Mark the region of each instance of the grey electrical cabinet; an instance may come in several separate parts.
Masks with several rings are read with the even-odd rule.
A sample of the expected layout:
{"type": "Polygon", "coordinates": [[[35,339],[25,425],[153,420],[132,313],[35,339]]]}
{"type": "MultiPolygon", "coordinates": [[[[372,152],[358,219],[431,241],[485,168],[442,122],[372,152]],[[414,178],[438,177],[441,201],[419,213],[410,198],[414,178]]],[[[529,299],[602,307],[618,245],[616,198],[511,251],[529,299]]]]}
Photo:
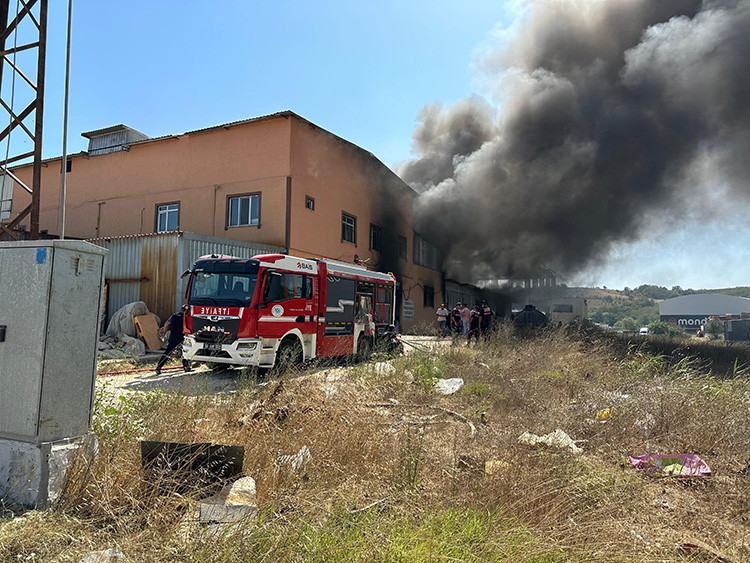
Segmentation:
{"type": "Polygon", "coordinates": [[[58,241],[0,242],[0,437],[31,442],[48,442],[86,434],[91,424],[104,258],[108,251],[85,241],[58,241]]]}

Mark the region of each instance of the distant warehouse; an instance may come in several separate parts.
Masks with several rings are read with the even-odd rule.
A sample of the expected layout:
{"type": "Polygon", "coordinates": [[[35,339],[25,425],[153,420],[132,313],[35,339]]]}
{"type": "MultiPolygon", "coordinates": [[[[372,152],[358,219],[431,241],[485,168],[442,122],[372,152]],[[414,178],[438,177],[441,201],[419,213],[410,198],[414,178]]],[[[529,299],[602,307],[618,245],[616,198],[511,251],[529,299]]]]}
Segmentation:
{"type": "Polygon", "coordinates": [[[660,320],[681,326],[687,330],[699,328],[707,323],[711,316],[729,316],[740,319],[743,313],[750,313],[750,298],[739,297],[720,294],[692,294],[665,300],[659,304],[660,320]]]}

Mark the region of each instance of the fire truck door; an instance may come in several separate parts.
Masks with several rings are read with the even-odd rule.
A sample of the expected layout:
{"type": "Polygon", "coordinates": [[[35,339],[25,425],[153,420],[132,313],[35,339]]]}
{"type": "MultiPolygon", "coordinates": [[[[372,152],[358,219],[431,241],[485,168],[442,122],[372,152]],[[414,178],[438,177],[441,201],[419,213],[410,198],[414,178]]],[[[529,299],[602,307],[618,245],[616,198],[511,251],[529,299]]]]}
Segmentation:
{"type": "Polygon", "coordinates": [[[265,338],[280,338],[294,328],[298,328],[305,338],[305,347],[311,346],[312,336],[316,332],[317,322],[316,313],[313,309],[313,277],[296,273],[275,271],[268,274],[264,283],[262,301],[267,306],[259,310],[259,331],[265,338]]]}

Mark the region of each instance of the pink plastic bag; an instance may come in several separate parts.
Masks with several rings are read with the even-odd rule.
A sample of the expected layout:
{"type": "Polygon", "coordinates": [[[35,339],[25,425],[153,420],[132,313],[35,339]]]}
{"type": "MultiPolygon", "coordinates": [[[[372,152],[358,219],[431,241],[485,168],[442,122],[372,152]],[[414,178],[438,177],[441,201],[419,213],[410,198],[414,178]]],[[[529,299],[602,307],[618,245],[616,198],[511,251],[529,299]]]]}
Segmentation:
{"type": "Polygon", "coordinates": [[[629,461],[634,467],[654,472],[658,472],[666,476],[687,477],[703,477],[711,474],[711,468],[696,454],[677,454],[673,455],[653,454],[638,456],[630,456],[629,461]]]}

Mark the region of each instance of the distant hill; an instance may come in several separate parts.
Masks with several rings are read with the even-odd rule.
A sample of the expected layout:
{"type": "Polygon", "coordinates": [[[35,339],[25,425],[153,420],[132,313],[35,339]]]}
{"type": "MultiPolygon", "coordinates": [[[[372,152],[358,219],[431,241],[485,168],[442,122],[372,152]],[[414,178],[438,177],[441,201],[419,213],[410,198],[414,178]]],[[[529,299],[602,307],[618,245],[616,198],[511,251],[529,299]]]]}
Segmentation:
{"type": "Polygon", "coordinates": [[[664,300],[685,295],[707,293],[731,295],[750,298],[750,286],[715,289],[684,289],[676,285],[670,289],[654,285],[645,284],[632,289],[628,288],[618,290],[603,288],[569,287],[563,287],[562,294],[568,297],[577,297],[587,299],[589,314],[589,318],[595,321],[613,326],[627,317],[633,318],[638,326],[646,326],[652,322],[659,320],[658,309],[658,303],[664,300]]]}

